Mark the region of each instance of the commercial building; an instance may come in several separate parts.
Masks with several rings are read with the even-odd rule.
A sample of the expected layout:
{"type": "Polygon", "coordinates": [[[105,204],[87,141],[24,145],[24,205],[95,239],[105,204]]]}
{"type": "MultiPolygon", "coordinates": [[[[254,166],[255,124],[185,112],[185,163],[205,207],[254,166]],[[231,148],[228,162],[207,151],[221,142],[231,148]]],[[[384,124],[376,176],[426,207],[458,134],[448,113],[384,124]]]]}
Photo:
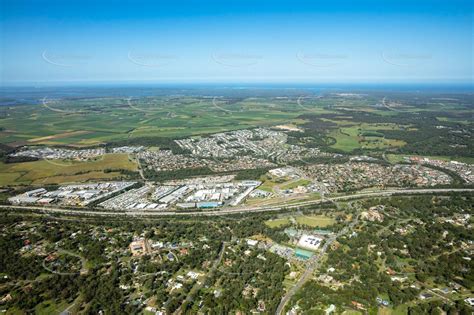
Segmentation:
{"type": "Polygon", "coordinates": [[[196,204],[197,208],[215,208],[220,206],[223,204],[220,202],[199,202],[197,203],[196,204]]]}
{"type": "Polygon", "coordinates": [[[316,236],[305,234],[303,234],[298,242],[298,246],[306,249],[313,250],[317,250],[320,246],[323,240],[322,238],[316,236]]]}
{"type": "Polygon", "coordinates": [[[304,260],[311,258],[314,254],[313,252],[306,250],[298,248],[295,251],[295,255],[297,258],[306,259],[304,260]]]}

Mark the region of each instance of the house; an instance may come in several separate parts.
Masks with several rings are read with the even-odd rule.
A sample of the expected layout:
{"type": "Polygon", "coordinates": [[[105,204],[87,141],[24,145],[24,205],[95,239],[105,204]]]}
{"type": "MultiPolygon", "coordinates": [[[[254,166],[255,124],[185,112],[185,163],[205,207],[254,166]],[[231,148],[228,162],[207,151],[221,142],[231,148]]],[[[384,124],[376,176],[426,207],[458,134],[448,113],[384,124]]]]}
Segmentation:
{"type": "Polygon", "coordinates": [[[471,297],[467,298],[464,300],[469,306],[474,307],[474,297],[471,297]]]}
{"type": "Polygon", "coordinates": [[[1,303],[5,303],[11,301],[12,299],[11,293],[10,295],[9,293],[3,297],[0,301],[1,303]]]}
{"type": "Polygon", "coordinates": [[[363,304],[360,303],[355,301],[351,301],[351,304],[356,308],[361,310],[365,310],[366,309],[363,304]]]}
{"type": "Polygon", "coordinates": [[[198,278],[200,274],[192,271],[189,271],[187,274],[187,276],[194,280],[198,278]]]}
{"type": "Polygon", "coordinates": [[[247,245],[252,246],[256,246],[258,243],[258,241],[250,239],[247,239],[247,245]]]}
{"type": "Polygon", "coordinates": [[[135,256],[142,254],[146,250],[144,241],[143,239],[139,239],[130,243],[129,247],[131,252],[132,252],[132,255],[135,256]]]}
{"type": "Polygon", "coordinates": [[[432,298],[434,296],[430,293],[421,293],[419,296],[420,299],[423,300],[432,298]]]}

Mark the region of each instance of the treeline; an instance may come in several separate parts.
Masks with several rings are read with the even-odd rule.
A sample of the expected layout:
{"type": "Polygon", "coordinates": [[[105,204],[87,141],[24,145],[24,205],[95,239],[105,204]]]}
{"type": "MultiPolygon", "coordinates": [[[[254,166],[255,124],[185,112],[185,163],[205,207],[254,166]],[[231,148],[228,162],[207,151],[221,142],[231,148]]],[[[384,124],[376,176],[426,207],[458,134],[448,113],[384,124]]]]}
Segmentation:
{"type": "Polygon", "coordinates": [[[107,143],[106,147],[109,151],[110,148],[123,146],[153,146],[158,147],[162,150],[171,150],[175,154],[186,154],[190,152],[188,150],[184,150],[174,141],[179,138],[155,137],[138,137],[136,138],[130,138],[123,140],[115,141],[107,143]]]}
{"type": "Polygon", "coordinates": [[[451,170],[433,165],[431,164],[423,164],[423,166],[442,172],[450,176],[453,180],[453,184],[449,186],[458,185],[462,185],[466,183],[466,181],[460,176],[455,172],[451,170]]]}
{"type": "Polygon", "coordinates": [[[114,169],[108,168],[103,171],[105,173],[119,172],[127,178],[130,179],[139,179],[140,177],[140,175],[138,171],[134,171],[125,169],[114,169]]]}
{"type": "Polygon", "coordinates": [[[7,155],[2,158],[3,162],[8,163],[18,163],[27,162],[38,161],[39,159],[35,157],[25,156],[7,156],[7,155]]]}
{"type": "Polygon", "coordinates": [[[472,308],[467,305],[464,301],[460,300],[457,301],[453,304],[448,304],[438,300],[436,301],[432,301],[425,303],[421,303],[409,306],[408,309],[408,314],[411,315],[439,314],[445,314],[452,315],[456,314],[463,315],[472,315],[472,308]]]}
{"type": "Polygon", "coordinates": [[[349,115],[354,123],[361,123],[380,124],[389,123],[398,125],[401,130],[389,130],[377,131],[377,136],[383,136],[388,139],[395,139],[404,141],[408,144],[396,149],[400,153],[407,154],[428,155],[465,156],[474,157],[474,151],[471,149],[474,145],[474,138],[472,132],[472,128],[455,122],[443,121],[439,121],[437,117],[447,117],[455,119],[466,119],[465,113],[447,112],[406,112],[383,116],[373,113],[353,111],[349,111],[344,109],[338,109],[338,113],[330,113],[318,115],[303,115],[299,117],[311,121],[304,124],[305,132],[300,133],[291,131],[289,140],[298,143],[304,143],[304,140],[307,146],[326,147],[332,145],[334,140],[326,135],[332,129],[337,128],[337,124],[326,120],[346,120],[349,115]],[[440,125],[446,128],[436,128],[440,125]]]}
{"type": "Polygon", "coordinates": [[[146,179],[160,182],[163,181],[172,180],[183,179],[191,177],[215,175],[223,175],[236,174],[235,180],[257,180],[263,175],[267,173],[270,168],[263,168],[243,170],[223,172],[215,172],[207,167],[197,167],[199,168],[194,168],[178,169],[170,171],[157,171],[150,169],[145,168],[143,171],[146,179]]]}
{"type": "Polygon", "coordinates": [[[329,146],[333,145],[337,140],[327,135],[330,130],[336,128],[338,125],[330,121],[324,120],[321,119],[321,116],[312,114],[307,114],[297,117],[308,121],[301,126],[305,129],[302,131],[294,131],[288,132],[288,143],[291,144],[300,145],[311,148],[325,148],[325,150],[332,150],[329,146]]]}
{"type": "Polygon", "coordinates": [[[10,158],[11,157],[7,156],[15,151],[15,148],[12,147],[5,144],[0,143],[0,161],[7,163],[10,158]]]}
{"type": "Polygon", "coordinates": [[[257,169],[253,169],[243,170],[238,171],[235,180],[258,180],[270,170],[272,168],[261,168],[257,169]]]}
{"type": "Polygon", "coordinates": [[[206,167],[198,167],[200,168],[195,168],[179,169],[171,171],[158,171],[152,170],[145,168],[143,171],[144,175],[147,180],[151,180],[160,182],[170,180],[175,180],[187,178],[195,176],[199,176],[212,175],[216,174],[210,168],[206,167]]]}

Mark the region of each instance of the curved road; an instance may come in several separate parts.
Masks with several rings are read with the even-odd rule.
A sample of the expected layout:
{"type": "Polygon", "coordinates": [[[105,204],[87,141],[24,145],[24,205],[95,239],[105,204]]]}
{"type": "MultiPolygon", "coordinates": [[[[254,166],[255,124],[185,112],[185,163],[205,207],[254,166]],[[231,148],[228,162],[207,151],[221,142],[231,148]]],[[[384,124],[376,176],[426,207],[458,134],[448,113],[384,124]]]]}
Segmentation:
{"type": "MultiPolygon", "coordinates": [[[[57,214],[82,215],[99,216],[217,216],[247,213],[276,211],[286,209],[296,209],[301,207],[329,202],[341,201],[371,197],[384,197],[396,194],[422,194],[439,193],[462,192],[474,192],[474,189],[468,188],[435,188],[431,189],[395,189],[371,192],[366,192],[320,199],[273,206],[225,208],[215,211],[200,211],[186,212],[164,211],[160,212],[154,211],[138,211],[134,212],[120,211],[115,211],[80,209],[69,209],[57,207],[22,206],[4,205],[0,205],[0,209],[15,210],[34,210],[48,214],[52,213],[57,214]]],[[[312,276],[314,270],[319,266],[321,259],[330,245],[335,241],[337,237],[345,233],[353,227],[358,221],[358,216],[356,219],[338,233],[327,240],[321,249],[320,253],[311,260],[308,267],[295,285],[286,294],[282,299],[275,314],[280,315],[283,311],[286,304],[297,291],[301,288],[308,278],[312,276]]],[[[192,295],[189,295],[186,300],[192,300],[192,295]]]]}

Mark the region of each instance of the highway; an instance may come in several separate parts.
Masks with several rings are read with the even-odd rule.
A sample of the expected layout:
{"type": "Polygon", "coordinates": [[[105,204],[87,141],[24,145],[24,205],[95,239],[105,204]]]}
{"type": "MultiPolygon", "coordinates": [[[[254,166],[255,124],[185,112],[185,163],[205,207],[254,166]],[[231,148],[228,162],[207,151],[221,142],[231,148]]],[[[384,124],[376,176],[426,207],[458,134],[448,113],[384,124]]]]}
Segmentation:
{"type": "Polygon", "coordinates": [[[104,210],[82,209],[70,209],[58,207],[38,206],[28,206],[0,205],[0,209],[23,210],[28,211],[32,210],[48,214],[58,214],[96,216],[108,216],[115,217],[119,216],[134,217],[171,216],[221,216],[226,215],[278,211],[286,209],[297,209],[302,207],[324,203],[372,197],[384,197],[396,194],[424,194],[439,193],[462,192],[474,192],[474,189],[466,188],[435,188],[431,189],[396,189],[368,192],[364,192],[332,197],[326,197],[323,199],[296,202],[289,204],[283,204],[255,207],[241,207],[223,208],[219,210],[209,211],[190,211],[186,212],[182,211],[129,211],[125,210],[121,211],[117,210],[110,211],[104,210]]]}
{"type": "MultiPolygon", "coordinates": [[[[252,207],[241,207],[223,208],[219,210],[211,211],[196,211],[188,212],[166,211],[120,211],[116,210],[112,211],[88,209],[70,209],[57,207],[24,206],[4,205],[0,205],[0,210],[35,211],[46,215],[55,214],[89,216],[128,217],[148,217],[179,216],[223,216],[227,215],[275,211],[289,209],[298,209],[302,207],[324,203],[360,199],[372,197],[385,197],[397,194],[398,195],[432,194],[437,193],[442,194],[454,192],[474,192],[473,188],[443,188],[421,189],[411,189],[403,188],[401,189],[395,189],[376,191],[369,191],[332,197],[323,197],[323,199],[305,201],[268,206],[252,207]]],[[[303,274],[296,284],[285,294],[277,308],[276,313],[278,315],[282,314],[286,305],[294,295],[312,276],[314,272],[320,265],[321,259],[334,241],[341,235],[351,230],[358,221],[358,216],[352,222],[338,233],[327,239],[321,248],[320,252],[312,258],[303,274]]],[[[221,259],[223,250],[222,249],[219,257],[213,267],[212,272],[217,267],[218,263],[221,259]]],[[[192,300],[193,294],[189,294],[184,302],[188,303],[192,300]]],[[[199,286],[194,286],[193,293],[201,287],[199,286]]],[[[181,312],[181,306],[177,313],[181,312]]],[[[225,248],[225,244],[223,244],[223,249],[225,248]]]]}

